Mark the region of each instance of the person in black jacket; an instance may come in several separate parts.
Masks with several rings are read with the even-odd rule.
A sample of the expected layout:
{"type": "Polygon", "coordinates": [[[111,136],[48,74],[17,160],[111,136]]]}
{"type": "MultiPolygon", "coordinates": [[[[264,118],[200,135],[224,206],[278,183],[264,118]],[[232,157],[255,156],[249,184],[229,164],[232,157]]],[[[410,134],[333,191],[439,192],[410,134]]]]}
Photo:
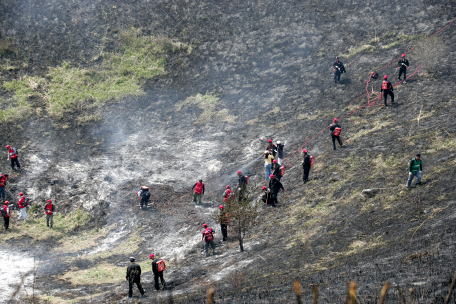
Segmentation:
{"type": "Polygon", "coordinates": [[[273,160],[274,167],[272,172],[272,176],[273,174],[280,182],[281,177],[282,177],[280,168],[282,167],[277,163],[277,160],[273,160]]]}
{"type": "Polygon", "coordinates": [[[143,205],[146,210],[148,207],[149,199],[151,198],[151,194],[149,190],[149,187],[143,186],[141,186],[139,191],[136,192],[140,201],[140,208],[143,209],[143,205]]]}
{"type": "Polygon", "coordinates": [[[263,186],[262,188],[263,192],[260,196],[260,199],[265,203],[267,203],[269,194],[266,186],[263,186]]]}
{"type": "Polygon", "coordinates": [[[136,284],[142,296],[144,296],[144,291],[141,284],[140,280],[141,272],[141,267],[137,264],[135,263],[135,259],[134,257],[130,257],[130,264],[127,268],[126,279],[129,283],[129,288],[128,297],[131,298],[132,296],[133,289],[133,285],[136,284]]]}
{"type": "Polygon", "coordinates": [[[277,146],[273,144],[272,139],[269,139],[268,141],[268,145],[266,149],[266,151],[268,151],[272,152],[272,154],[274,158],[276,157],[277,147],[277,146]]]}
{"type": "Polygon", "coordinates": [[[401,80],[401,75],[404,74],[404,80],[403,82],[405,85],[406,81],[406,75],[407,69],[409,66],[409,61],[405,58],[405,54],[402,54],[401,58],[398,63],[398,64],[400,68],[399,72],[399,76],[398,79],[401,80]]]}
{"type": "Polygon", "coordinates": [[[339,62],[339,57],[336,57],[336,61],[333,66],[334,68],[334,81],[336,84],[338,80],[340,83],[340,79],[341,73],[345,73],[346,71],[344,66],[342,62],[340,60],[339,62]]]}
{"type": "Polygon", "coordinates": [[[283,144],[282,145],[280,141],[277,141],[276,147],[277,149],[277,161],[279,165],[282,165],[282,160],[284,157],[284,151],[283,151],[285,144],[286,146],[287,141],[283,144]]]}
{"type": "Polygon", "coordinates": [[[338,142],[341,148],[343,145],[340,137],[341,127],[337,122],[338,122],[338,118],[334,118],[334,123],[330,126],[330,130],[333,144],[333,149],[336,150],[335,140],[337,139],[338,142]],[[337,129],[338,128],[340,129],[337,129]]]}
{"type": "Polygon", "coordinates": [[[247,187],[247,178],[244,176],[243,176],[241,171],[237,171],[237,173],[239,177],[238,183],[237,187],[238,185],[239,201],[241,201],[243,197],[243,195],[247,187]]]}
{"type": "Polygon", "coordinates": [[[159,277],[162,285],[163,290],[165,287],[165,281],[163,275],[163,271],[159,271],[158,268],[157,263],[158,261],[159,263],[160,259],[155,259],[154,253],[149,256],[151,257],[149,258],[153,260],[152,263],[152,271],[154,276],[155,288],[157,291],[160,290],[159,281],[159,277]]]}
{"type": "Polygon", "coordinates": [[[394,88],[391,83],[392,82],[388,82],[388,78],[387,75],[384,75],[384,80],[382,83],[381,91],[384,97],[384,105],[387,106],[387,96],[390,95],[391,97],[391,103],[394,103],[394,94],[393,92],[394,88]]]}
{"type": "Polygon", "coordinates": [[[303,179],[304,185],[308,180],[308,178],[311,167],[311,159],[309,155],[308,154],[306,149],[303,150],[304,158],[304,159],[302,163],[303,169],[303,179]]]}
{"type": "Polygon", "coordinates": [[[271,174],[272,184],[270,180],[270,201],[273,207],[276,207],[276,203],[278,203],[277,199],[279,191],[280,191],[281,188],[284,191],[286,191],[283,186],[281,182],[276,178],[272,175],[271,174]]]}

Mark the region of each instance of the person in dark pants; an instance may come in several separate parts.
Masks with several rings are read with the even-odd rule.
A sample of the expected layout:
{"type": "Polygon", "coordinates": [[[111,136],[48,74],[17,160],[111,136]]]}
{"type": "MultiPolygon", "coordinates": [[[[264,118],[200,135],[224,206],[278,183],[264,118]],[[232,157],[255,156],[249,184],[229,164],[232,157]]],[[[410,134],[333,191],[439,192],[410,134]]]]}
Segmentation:
{"type": "Polygon", "coordinates": [[[241,171],[237,171],[237,173],[239,177],[238,184],[237,183],[239,195],[238,200],[241,201],[243,197],[243,195],[247,187],[247,178],[244,176],[243,176],[241,171]]]}
{"type": "Polygon", "coordinates": [[[223,241],[226,241],[227,239],[227,232],[228,220],[228,216],[225,210],[223,205],[221,205],[219,206],[220,212],[220,218],[221,232],[223,237],[223,241]]]}
{"type": "Polygon", "coordinates": [[[393,105],[394,101],[394,94],[393,92],[394,88],[391,83],[392,82],[388,82],[388,78],[387,75],[384,75],[384,80],[382,83],[381,91],[383,95],[384,99],[384,105],[387,106],[387,96],[390,95],[391,97],[391,102],[393,105]]]}
{"type": "Polygon", "coordinates": [[[203,224],[204,229],[202,239],[203,240],[205,241],[205,253],[207,258],[209,256],[208,252],[209,246],[211,246],[213,256],[215,253],[215,244],[213,235],[215,232],[212,228],[208,228],[208,226],[207,224],[203,224]]]}
{"type": "Polygon", "coordinates": [[[303,150],[304,158],[304,159],[302,163],[303,169],[303,179],[304,185],[308,180],[308,178],[311,167],[311,159],[309,155],[308,154],[306,149],[303,150]]]}
{"type": "Polygon", "coordinates": [[[280,182],[281,176],[282,178],[281,172],[281,168],[280,170],[281,166],[277,163],[277,160],[273,160],[274,167],[272,172],[272,176],[273,174],[280,182]]]}
{"type": "Polygon", "coordinates": [[[8,174],[0,174],[0,196],[3,200],[4,201],[6,196],[6,192],[5,191],[7,179],[9,178],[8,174]]]}
{"type": "Polygon", "coordinates": [[[334,68],[334,81],[336,84],[338,80],[340,83],[340,78],[341,74],[346,72],[345,68],[342,62],[340,60],[339,62],[339,57],[336,57],[336,61],[333,66],[334,68]]]}
{"type": "Polygon", "coordinates": [[[143,205],[146,210],[148,208],[148,204],[151,197],[151,194],[149,190],[149,187],[143,186],[141,186],[139,191],[137,192],[136,192],[140,200],[140,208],[143,209],[143,205]]]}
{"type": "Polygon", "coordinates": [[[280,165],[282,165],[282,160],[284,157],[284,151],[283,151],[285,144],[286,146],[287,141],[283,144],[282,145],[280,141],[277,141],[276,148],[277,146],[277,163],[280,165]]]}
{"type": "Polygon", "coordinates": [[[201,203],[202,197],[204,194],[205,188],[202,180],[201,179],[197,182],[196,182],[192,188],[192,191],[194,188],[193,201],[194,202],[200,205],[201,203]]]}
{"type": "Polygon", "coordinates": [[[409,168],[409,177],[406,184],[406,188],[409,188],[411,184],[414,177],[416,176],[417,178],[416,185],[417,185],[421,184],[422,172],[422,162],[420,158],[422,154],[418,153],[415,158],[410,161],[409,168]]]}
{"type": "Polygon", "coordinates": [[[260,196],[260,199],[265,203],[267,203],[268,198],[268,194],[269,194],[266,186],[263,186],[262,188],[263,192],[260,196]]]}
{"type": "Polygon", "coordinates": [[[399,72],[399,76],[398,79],[401,80],[401,75],[404,74],[404,80],[403,82],[405,85],[406,81],[406,75],[407,69],[409,66],[409,61],[405,58],[405,54],[402,54],[401,58],[398,63],[398,64],[400,68],[399,72]]]}
{"type": "Polygon", "coordinates": [[[338,142],[341,148],[343,145],[341,139],[340,140],[341,126],[337,123],[339,119],[335,118],[334,119],[334,123],[330,126],[330,130],[333,144],[333,149],[336,150],[335,140],[337,139],[338,142]]]}
{"type": "Polygon", "coordinates": [[[164,268],[165,266],[164,261],[161,260],[157,258],[156,260],[154,254],[151,254],[149,258],[153,260],[152,263],[152,271],[154,275],[155,288],[158,292],[160,290],[159,279],[160,279],[162,286],[163,290],[165,287],[165,281],[163,275],[163,270],[160,271],[158,263],[159,264],[163,263],[161,264],[164,266],[159,266],[164,268]]]}
{"type": "Polygon", "coordinates": [[[130,264],[127,268],[126,279],[129,283],[129,287],[128,296],[130,298],[132,297],[133,289],[133,285],[136,284],[142,296],[144,296],[144,291],[141,284],[140,280],[141,272],[141,267],[137,264],[135,263],[135,259],[134,257],[130,257],[130,264]]]}
{"type": "Polygon", "coordinates": [[[11,161],[11,166],[13,171],[14,169],[14,168],[15,163],[17,167],[20,171],[20,165],[18,160],[18,156],[17,149],[14,147],[9,146],[11,145],[7,145],[6,148],[8,151],[8,159],[12,160],[11,161]]]}
{"type": "Polygon", "coordinates": [[[272,184],[270,187],[270,193],[271,191],[270,198],[271,206],[276,207],[278,194],[281,188],[284,191],[286,191],[283,186],[281,182],[272,175],[271,174],[272,184]]]}
{"type": "Polygon", "coordinates": [[[10,212],[9,202],[7,201],[5,201],[5,205],[0,209],[2,215],[4,219],[4,225],[5,233],[7,230],[11,230],[9,228],[9,222],[11,214],[10,212]]]}

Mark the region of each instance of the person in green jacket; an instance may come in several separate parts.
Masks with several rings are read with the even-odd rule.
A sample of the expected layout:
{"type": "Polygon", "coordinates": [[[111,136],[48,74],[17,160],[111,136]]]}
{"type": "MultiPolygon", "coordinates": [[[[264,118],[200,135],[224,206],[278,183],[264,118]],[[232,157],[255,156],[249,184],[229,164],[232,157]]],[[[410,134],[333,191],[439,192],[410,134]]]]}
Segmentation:
{"type": "Polygon", "coordinates": [[[415,158],[410,161],[409,168],[409,177],[406,186],[408,189],[412,181],[415,176],[417,177],[416,185],[421,184],[422,170],[422,162],[420,158],[421,154],[418,153],[415,158]]]}

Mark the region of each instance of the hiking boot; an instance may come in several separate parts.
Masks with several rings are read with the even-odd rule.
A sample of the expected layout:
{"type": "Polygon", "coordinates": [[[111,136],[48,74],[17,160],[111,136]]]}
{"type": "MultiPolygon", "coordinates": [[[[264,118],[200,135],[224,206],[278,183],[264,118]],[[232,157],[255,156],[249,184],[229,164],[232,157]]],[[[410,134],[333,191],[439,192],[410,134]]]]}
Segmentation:
{"type": "Polygon", "coordinates": [[[209,257],[209,254],[207,253],[204,255],[207,257],[209,257]]]}
{"type": "Polygon", "coordinates": [[[421,185],[421,182],[417,182],[416,185],[421,185]]]}

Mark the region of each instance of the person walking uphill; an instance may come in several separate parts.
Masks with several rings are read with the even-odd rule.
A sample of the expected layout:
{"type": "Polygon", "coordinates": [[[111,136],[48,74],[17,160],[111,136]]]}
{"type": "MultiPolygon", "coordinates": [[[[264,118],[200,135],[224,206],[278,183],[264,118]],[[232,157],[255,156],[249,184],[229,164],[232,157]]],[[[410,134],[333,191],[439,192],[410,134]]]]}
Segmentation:
{"type": "Polygon", "coordinates": [[[220,212],[220,219],[219,217],[221,228],[221,232],[223,237],[223,241],[226,241],[227,239],[227,228],[229,220],[228,215],[223,205],[221,205],[219,206],[220,212]]]}
{"type": "Polygon", "coordinates": [[[208,251],[209,246],[211,246],[213,256],[215,253],[215,246],[213,234],[215,234],[215,232],[212,228],[208,228],[207,225],[208,224],[203,224],[204,229],[203,234],[202,240],[206,241],[205,242],[205,254],[207,258],[209,256],[208,251]]]}
{"type": "Polygon", "coordinates": [[[393,92],[394,88],[391,83],[392,82],[388,82],[387,77],[387,75],[384,75],[384,80],[382,83],[381,91],[383,95],[384,99],[384,105],[387,106],[387,96],[390,95],[391,97],[391,102],[393,105],[394,101],[394,94],[393,92]]]}
{"type": "Polygon", "coordinates": [[[0,174],[0,195],[3,201],[5,201],[6,192],[5,191],[7,179],[9,178],[8,174],[0,174]]]}
{"type": "Polygon", "coordinates": [[[333,144],[333,149],[336,150],[335,140],[337,139],[338,142],[341,148],[343,145],[341,139],[340,140],[341,127],[338,123],[338,119],[336,118],[334,118],[334,123],[330,126],[330,130],[333,144]]]}
{"type": "Polygon", "coordinates": [[[274,156],[273,156],[271,151],[266,151],[264,152],[265,162],[265,172],[266,180],[268,180],[270,175],[271,175],[272,165],[272,161],[274,160],[274,156]]]}
{"type": "Polygon", "coordinates": [[[416,185],[417,185],[421,184],[422,172],[422,162],[420,158],[421,154],[417,153],[415,158],[410,161],[409,166],[409,176],[407,181],[406,188],[409,188],[414,177],[416,176],[417,178],[416,185]]]}
{"type": "Polygon", "coordinates": [[[275,176],[275,178],[277,178],[280,182],[280,180],[282,176],[281,167],[277,162],[277,160],[273,160],[273,170],[271,174],[275,176]]]}
{"type": "Polygon", "coordinates": [[[204,189],[205,191],[204,185],[202,180],[201,179],[192,187],[192,191],[194,188],[193,201],[193,202],[197,202],[197,204],[201,204],[202,195],[204,195],[204,189]]]}
{"type": "Polygon", "coordinates": [[[126,277],[126,281],[128,281],[129,285],[128,298],[132,298],[133,289],[133,285],[136,284],[142,296],[144,296],[144,291],[141,284],[140,280],[141,272],[141,267],[137,264],[135,263],[135,259],[134,257],[130,257],[130,264],[127,268],[126,277]]]}
{"type": "Polygon", "coordinates": [[[139,191],[136,192],[140,200],[140,208],[143,209],[143,205],[144,206],[146,210],[148,207],[149,199],[151,198],[151,194],[149,190],[149,187],[143,186],[141,186],[139,191]]]}
{"type": "Polygon", "coordinates": [[[304,185],[308,180],[308,178],[311,167],[311,159],[307,152],[309,152],[305,149],[303,150],[304,158],[302,163],[303,169],[303,179],[304,185]]]}
{"type": "Polygon", "coordinates": [[[46,225],[52,229],[53,229],[53,215],[55,211],[55,205],[53,204],[51,199],[47,199],[47,204],[45,204],[44,208],[46,216],[46,225]]]}
{"type": "Polygon", "coordinates": [[[227,201],[234,196],[234,194],[231,189],[229,185],[228,186],[227,184],[226,189],[223,195],[223,199],[225,202],[229,202],[227,201]]]}
{"type": "Polygon", "coordinates": [[[284,151],[283,151],[285,144],[286,146],[287,141],[283,144],[282,145],[280,141],[277,141],[276,148],[277,146],[277,161],[279,165],[282,165],[282,160],[284,157],[284,151]]]}
{"type": "Polygon", "coordinates": [[[14,168],[15,163],[17,167],[20,171],[20,165],[18,160],[18,156],[17,149],[14,147],[9,146],[11,145],[7,145],[6,148],[8,151],[8,159],[12,160],[11,161],[11,167],[13,171],[14,169],[14,168]]]}
{"type": "Polygon", "coordinates": [[[339,61],[339,57],[336,57],[336,61],[333,66],[334,68],[334,81],[336,84],[338,80],[340,83],[340,77],[342,73],[346,73],[345,67],[341,61],[339,61]]]}
{"type": "Polygon", "coordinates": [[[24,218],[24,221],[27,221],[28,219],[27,215],[26,208],[28,205],[29,200],[27,197],[26,198],[22,192],[20,193],[19,194],[20,198],[18,202],[18,205],[20,209],[20,215],[18,218],[18,220],[24,218]]]}
{"type": "Polygon", "coordinates": [[[401,58],[398,63],[399,67],[400,67],[398,80],[401,80],[401,75],[404,74],[404,79],[403,83],[406,84],[406,73],[409,66],[409,61],[405,58],[405,54],[402,54],[401,58]]]}
{"type": "Polygon", "coordinates": [[[153,260],[152,263],[152,271],[154,276],[155,288],[158,292],[160,290],[159,279],[160,279],[163,290],[165,287],[165,281],[163,275],[163,273],[166,267],[164,261],[155,257],[152,253],[149,258],[153,260]]]}
{"type": "Polygon", "coordinates": [[[248,183],[248,181],[246,177],[242,175],[242,173],[241,171],[237,171],[237,173],[239,177],[238,184],[237,183],[238,189],[238,200],[241,201],[243,197],[243,195],[246,190],[248,183]]]}
{"type": "Polygon", "coordinates": [[[9,206],[9,202],[7,201],[5,201],[4,206],[0,209],[2,217],[4,218],[4,225],[5,233],[7,230],[11,230],[9,228],[9,222],[11,214],[10,208],[9,206]]]}
{"type": "Polygon", "coordinates": [[[270,193],[271,191],[270,197],[270,201],[272,206],[275,207],[278,202],[277,200],[278,194],[281,188],[284,191],[286,191],[283,186],[281,182],[276,178],[272,175],[269,177],[271,178],[270,185],[270,193]]]}

